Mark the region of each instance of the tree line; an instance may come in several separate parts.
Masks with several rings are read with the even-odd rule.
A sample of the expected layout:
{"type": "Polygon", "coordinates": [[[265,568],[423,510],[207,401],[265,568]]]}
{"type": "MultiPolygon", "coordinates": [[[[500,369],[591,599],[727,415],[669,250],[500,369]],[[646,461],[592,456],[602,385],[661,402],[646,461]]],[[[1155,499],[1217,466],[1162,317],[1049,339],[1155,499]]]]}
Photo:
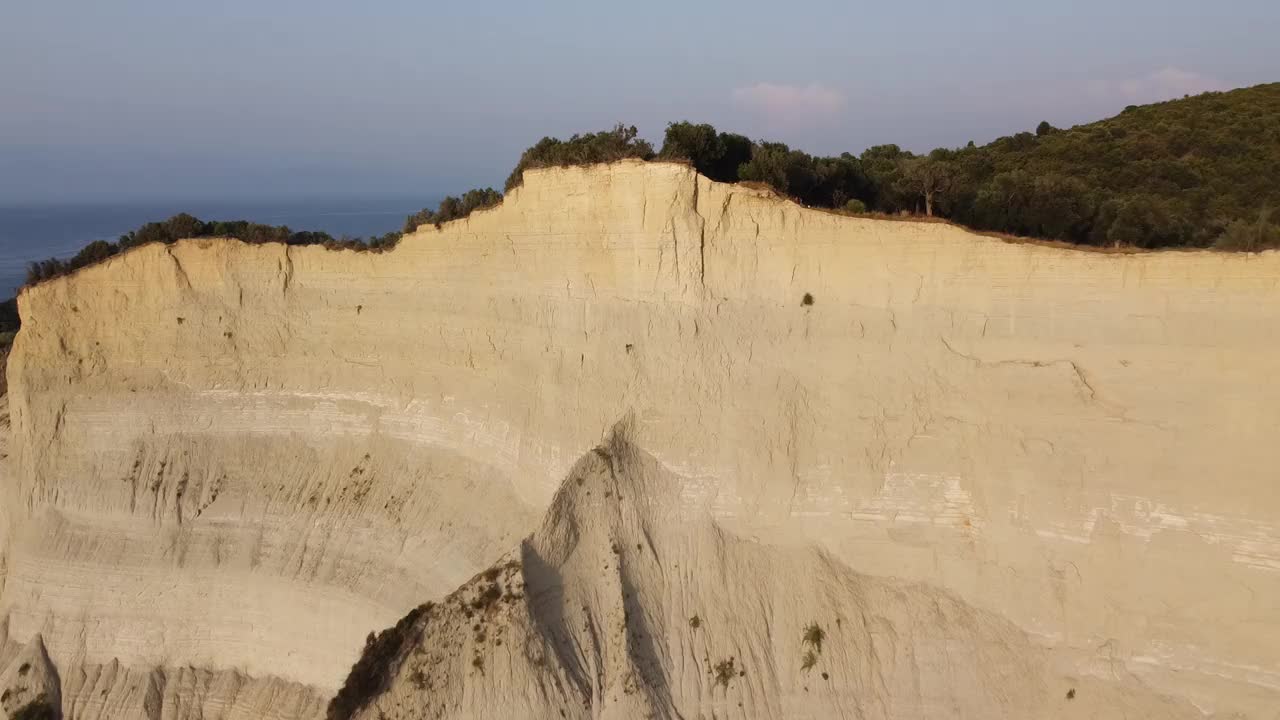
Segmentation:
{"type": "Polygon", "coordinates": [[[30,285],[95,264],[131,248],[151,243],[170,244],[184,238],[215,237],[235,238],[249,243],[280,243],[290,245],[323,245],[334,249],[349,248],[379,251],[393,246],[399,237],[399,233],[390,233],[365,239],[335,238],[327,233],[310,231],[294,231],[286,226],[274,226],[242,221],[203,221],[189,214],[183,213],[162,221],[146,223],[139,228],[122,235],[114,242],[99,240],[91,242],[69,259],[52,258],[32,263],[28,268],[26,284],[30,285]]]}
{"type": "Polygon", "coordinates": [[[1143,107],[1131,106],[1115,118],[1063,130],[1043,122],[1033,131],[1001,138],[987,145],[935,150],[918,156],[895,145],[873,146],[857,156],[816,157],[774,142],[752,142],[741,136],[686,122],[669,125],[660,157],[687,159],[701,172],[718,181],[759,181],[808,205],[862,212],[939,216],[976,229],[1090,245],[1119,245],[1143,248],[1187,247],[1250,250],[1280,247],[1280,218],[1271,211],[1280,201],[1280,83],[1221,93],[1211,93],[1143,107]]]}

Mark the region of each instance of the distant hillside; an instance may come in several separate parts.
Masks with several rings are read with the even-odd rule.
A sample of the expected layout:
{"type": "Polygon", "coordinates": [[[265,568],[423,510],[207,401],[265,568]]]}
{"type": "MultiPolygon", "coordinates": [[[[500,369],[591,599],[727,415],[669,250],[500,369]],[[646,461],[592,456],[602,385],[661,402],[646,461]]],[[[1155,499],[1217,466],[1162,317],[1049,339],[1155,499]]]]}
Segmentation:
{"type": "MultiPolygon", "coordinates": [[[[1241,235],[1280,200],[1280,83],[1131,108],[1112,118],[1060,131],[1042,123],[1036,133],[1023,133],[955,153],[937,152],[931,156],[956,165],[955,189],[940,203],[944,214],[971,226],[1087,243],[1120,243],[1145,247],[1190,245],[1203,246],[1219,241],[1235,246],[1248,238],[1241,235]]],[[[1274,225],[1263,233],[1264,244],[1276,243],[1274,225]]]]}
{"type": "Polygon", "coordinates": [[[981,146],[936,150],[921,157],[893,145],[872,147],[859,156],[813,157],[779,143],[756,142],[703,125],[671,124],[660,157],[687,157],[705,174],[724,181],[762,181],[810,205],[887,213],[911,212],[946,217],[973,228],[1087,244],[1125,245],[1146,248],[1191,246],[1247,251],[1280,245],[1280,228],[1269,213],[1280,201],[1280,83],[1125,109],[1116,117],[1063,131],[1042,122],[1035,132],[1024,132],[981,146]],[[734,154],[740,162],[724,162],[734,154]]]}

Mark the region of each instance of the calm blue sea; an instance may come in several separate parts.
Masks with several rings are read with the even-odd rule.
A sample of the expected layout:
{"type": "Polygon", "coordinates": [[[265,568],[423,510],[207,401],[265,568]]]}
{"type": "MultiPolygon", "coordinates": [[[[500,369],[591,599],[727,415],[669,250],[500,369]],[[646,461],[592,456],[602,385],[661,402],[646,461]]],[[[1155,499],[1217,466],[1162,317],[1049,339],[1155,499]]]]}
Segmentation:
{"type": "Polygon", "coordinates": [[[363,237],[401,229],[406,217],[420,209],[437,204],[440,198],[422,196],[385,198],[228,202],[179,202],[150,204],[48,205],[17,207],[0,207],[0,299],[10,297],[23,281],[28,263],[50,257],[70,257],[86,244],[97,239],[113,240],[147,222],[161,220],[181,212],[188,212],[203,220],[244,220],[273,225],[285,225],[295,230],[325,231],[334,236],[363,237]]]}

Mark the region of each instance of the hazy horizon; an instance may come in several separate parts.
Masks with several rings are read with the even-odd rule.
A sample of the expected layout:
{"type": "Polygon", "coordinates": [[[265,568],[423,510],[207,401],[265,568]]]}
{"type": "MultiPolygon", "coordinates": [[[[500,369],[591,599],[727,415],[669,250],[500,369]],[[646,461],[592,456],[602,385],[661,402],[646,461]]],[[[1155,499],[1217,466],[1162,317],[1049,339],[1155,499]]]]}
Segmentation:
{"type": "Polygon", "coordinates": [[[1085,0],[1068,7],[1042,7],[992,0],[957,5],[931,1],[893,8],[821,1],[778,6],[754,2],[706,2],[695,7],[659,0],[631,13],[592,4],[547,7],[501,2],[482,7],[427,7],[401,0],[356,8],[330,0],[263,4],[234,0],[216,5],[142,0],[108,6],[79,0],[7,9],[0,36],[0,205],[174,200],[438,195],[502,182],[522,150],[544,135],[564,136],[626,122],[657,142],[667,122],[686,119],[828,155],[891,142],[915,151],[991,140],[1048,121],[1061,128],[1114,115],[1125,106],[1280,80],[1280,5],[1260,0],[1240,0],[1228,11],[1208,12],[1202,3],[1085,0]]]}

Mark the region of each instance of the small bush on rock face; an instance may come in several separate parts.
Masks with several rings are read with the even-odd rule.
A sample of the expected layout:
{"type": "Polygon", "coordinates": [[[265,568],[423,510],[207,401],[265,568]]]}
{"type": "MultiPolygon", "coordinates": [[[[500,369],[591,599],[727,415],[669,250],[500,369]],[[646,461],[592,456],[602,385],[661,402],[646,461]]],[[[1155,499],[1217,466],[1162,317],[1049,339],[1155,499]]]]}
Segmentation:
{"type": "Polygon", "coordinates": [[[717,663],[715,667],[715,679],[717,684],[727,687],[731,679],[738,674],[736,669],[734,657],[717,663]]]}
{"type": "Polygon", "coordinates": [[[806,672],[813,668],[818,663],[818,655],[812,650],[807,650],[802,658],[801,670],[806,672]]]}
{"type": "Polygon", "coordinates": [[[826,636],[825,632],[818,623],[814,622],[804,628],[803,641],[804,643],[813,647],[819,653],[821,653],[823,642],[826,636]]]}

